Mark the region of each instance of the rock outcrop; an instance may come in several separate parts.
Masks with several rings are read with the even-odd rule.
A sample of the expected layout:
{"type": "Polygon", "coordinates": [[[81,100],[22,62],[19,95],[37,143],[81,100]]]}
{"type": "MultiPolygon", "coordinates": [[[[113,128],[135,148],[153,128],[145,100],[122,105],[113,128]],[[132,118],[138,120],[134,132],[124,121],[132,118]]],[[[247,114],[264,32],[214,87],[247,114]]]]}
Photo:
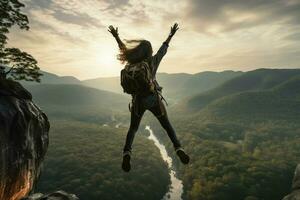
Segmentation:
{"type": "Polygon", "coordinates": [[[288,195],[283,198],[283,200],[300,200],[300,164],[298,164],[297,168],[296,166],[295,174],[293,179],[292,188],[292,192],[288,195]]]}
{"type": "Polygon", "coordinates": [[[0,79],[0,163],[0,200],[18,200],[27,195],[32,189],[40,173],[40,168],[48,146],[48,141],[49,123],[46,115],[32,101],[30,93],[22,87],[19,83],[9,80],[0,79]]]}

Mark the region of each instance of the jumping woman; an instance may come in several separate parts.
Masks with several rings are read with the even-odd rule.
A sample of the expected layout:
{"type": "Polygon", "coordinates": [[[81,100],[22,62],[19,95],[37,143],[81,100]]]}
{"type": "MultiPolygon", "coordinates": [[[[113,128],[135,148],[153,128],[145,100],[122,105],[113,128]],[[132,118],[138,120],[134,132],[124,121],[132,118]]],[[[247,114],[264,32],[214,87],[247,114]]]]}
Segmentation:
{"type": "Polygon", "coordinates": [[[134,137],[137,131],[144,112],[147,110],[151,111],[159,121],[162,127],[164,128],[172,142],[178,156],[183,164],[189,164],[189,157],[181,147],[181,145],[177,138],[174,130],[168,118],[165,106],[162,100],[164,100],[161,94],[162,86],[161,88],[156,80],[156,73],[159,65],[163,57],[166,53],[171,39],[179,28],[176,22],[172,27],[168,37],[154,56],[152,54],[153,52],[151,43],[146,40],[130,40],[125,42],[129,45],[135,44],[135,46],[130,48],[123,43],[120,38],[118,33],[118,29],[110,25],[108,30],[115,38],[118,44],[120,51],[118,58],[126,67],[121,72],[121,84],[125,92],[132,95],[132,106],[130,107],[131,115],[131,120],[129,129],[127,134],[126,141],[123,151],[123,157],[122,168],[125,172],[129,172],[131,168],[130,162],[131,154],[131,149],[134,137]]]}

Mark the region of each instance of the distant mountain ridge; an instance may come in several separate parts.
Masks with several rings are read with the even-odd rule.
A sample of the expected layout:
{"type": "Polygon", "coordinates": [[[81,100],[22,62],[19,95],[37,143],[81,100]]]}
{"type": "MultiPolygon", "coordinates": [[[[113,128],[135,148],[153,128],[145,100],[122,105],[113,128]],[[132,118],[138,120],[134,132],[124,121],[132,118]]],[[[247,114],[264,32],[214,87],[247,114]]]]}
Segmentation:
{"type": "Polygon", "coordinates": [[[292,121],[300,119],[300,78],[293,81],[288,81],[279,87],[270,90],[260,91],[249,91],[227,96],[216,100],[211,103],[206,107],[205,107],[201,113],[203,115],[216,117],[220,119],[247,119],[258,120],[265,119],[263,120],[279,119],[292,121]],[[292,90],[289,90],[289,86],[292,86],[292,90]]]}
{"type": "MultiPolygon", "coordinates": [[[[236,71],[238,72],[232,71],[224,71],[222,72],[202,72],[194,74],[180,73],[169,74],[167,73],[157,73],[157,80],[163,88],[163,92],[166,98],[172,101],[176,101],[180,99],[185,97],[203,92],[213,88],[226,81],[238,76],[244,72],[236,71]]],[[[123,93],[120,83],[119,77],[110,77],[106,78],[100,78],[85,80],[81,82],[87,86],[96,88],[98,89],[112,91],[118,93],[123,93]]]]}
{"type": "MultiPolygon", "coordinates": [[[[209,71],[201,72],[195,74],[181,73],[157,73],[157,79],[159,83],[163,88],[163,93],[165,94],[166,98],[172,101],[177,101],[182,98],[204,92],[217,86],[230,79],[239,76],[244,72],[238,71],[232,71],[228,70],[221,72],[213,72],[209,71]]],[[[123,90],[120,84],[120,77],[102,77],[91,79],[83,80],[81,81],[75,77],[71,76],[59,76],[55,74],[43,71],[40,72],[44,75],[41,78],[41,83],[21,81],[23,85],[52,84],[72,84],[83,85],[94,88],[111,92],[123,94],[123,90]]]]}
{"type": "MultiPolygon", "coordinates": [[[[41,84],[81,84],[81,81],[75,77],[71,76],[59,76],[55,74],[43,71],[40,72],[44,75],[42,76],[41,76],[41,84]]],[[[21,81],[22,84],[27,85],[33,85],[40,84],[40,83],[30,82],[25,81],[21,81]]]]}
{"type": "Polygon", "coordinates": [[[94,88],[87,87],[82,85],[68,84],[40,84],[38,85],[27,85],[26,87],[31,93],[33,97],[33,101],[37,103],[49,116],[50,118],[52,117],[56,119],[65,119],[80,120],[89,122],[104,123],[111,120],[113,113],[121,113],[123,112],[127,114],[128,110],[127,106],[129,101],[130,101],[128,97],[124,95],[118,94],[112,92],[99,90],[94,88]]]}
{"type": "Polygon", "coordinates": [[[118,77],[101,77],[97,78],[84,80],[82,82],[83,85],[94,88],[98,88],[96,89],[111,91],[117,93],[123,93],[123,91],[120,84],[120,78],[118,77]]]}
{"type": "Polygon", "coordinates": [[[228,121],[243,120],[241,121],[281,120],[300,121],[300,69],[290,70],[284,70],[260,69],[258,70],[251,71],[228,81],[216,88],[198,95],[189,98],[181,102],[173,108],[173,110],[182,114],[187,113],[193,120],[200,121],[213,119],[219,121],[228,121]]]}
{"type": "Polygon", "coordinates": [[[65,105],[69,106],[73,105],[75,106],[96,105],[105,107],[110,106],[118,106],[123,103],[128,102],[126,96],[106,91],[104,91],[80,85],[68,84],[43,84],[37,85],[27,86],[27,88],[32,94],[34,100],[43,105],[58,105],[65,106],[65,105]]]}
{"type": "Polygon", "coordinates": [[[198,94],[187,99],[183,102],[181,102],[181,106],[183,106],[190,111],[196,111],[200,110],[210,103],[217,99],[230,95],[248,91],[260,91],[270,89],[279,85],[293,77],[300,75],[300,69],[257,69],[257,70],[246,72],[240,76],[234,78],[224,83],[213,89],[203,93],[198,94]]]}

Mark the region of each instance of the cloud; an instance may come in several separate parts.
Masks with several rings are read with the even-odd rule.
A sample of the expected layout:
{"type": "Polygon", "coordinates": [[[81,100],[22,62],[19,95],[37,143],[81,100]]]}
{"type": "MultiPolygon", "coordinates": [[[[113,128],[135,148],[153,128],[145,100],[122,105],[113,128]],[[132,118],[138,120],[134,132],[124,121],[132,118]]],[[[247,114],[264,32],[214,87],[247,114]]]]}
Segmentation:
{"type": "Polygon", "coordinates": [[[101,25],[97,19],[91,17],[87,14],[83,13],[84,14],[78,13],[75,14],[71,13],[66,13],[60,10],[56,10],[52,15],[58,20],[62,21],[66,23],[69,23],[84,26],[93,26],[98,27],[101,25]]]}
{"type": "Polygon", "coordinates": [[[52,5],[53,1],[54,0],[24,0],[25,6],[26,4],[25,10],[27,10],[39,8],[41,9],[48,8],[52,5]]]}
{"type": "Polygon", "coordinates": [[[259,67],[275,66],[296,67],[300,65],[298,54],[300,50],[299,35],[300,0],[184,0],[180,1],[168,0],[84,0],[23,0],[26,6],[24,11],[29,17],[31,30],[27,32],[16,29],[11,30],[9,45],[17,47],[30,53],[37,58],[42,69],[48,71],[62,75],[74,75],[81,79],[102,76],[109,76],[118,75],[122,65],[115,59],[118,49],[116,42],[107,31],[107,25],[113,25],[119,27],[120,37],[124,39],[136,39],[143,38],[151,41],[155,52],[168,35],[171,24],[178,21],[180,28],[178,32],[171,42],[168,53],[158,71],[171,72],[187,72],[191,73],[208,70],[236,69],[240,70],[253,69],[259,67]]]}
{"type": "Polygon", "coordinates": [[[107,8],[103,9],[106,10],[113,10],[117,9],[122,8],[125,6],[132,5],[129,2],[129,0],[105,0],[106,3],[107,1],[107,6],[108,4],[107,8]]]}
{"type": "Polygon", "coordinates": [[[300,18],[300,0],[226,0],[222,1],[218,0],[189,0],[189,4],[187,6],[186,18],[191,20],[196,30],[206,33],[215,33],[231,31],[253,27],[268,24],[282,24],[282,26],[298,25],[300,18]]]}
{"type": "Polygon", "coordinates": [[[286,40],[296,41],[294,42],[296,42],[300,40],[300,32],[298,32],[290,34],[283,38],[286,40]]]}

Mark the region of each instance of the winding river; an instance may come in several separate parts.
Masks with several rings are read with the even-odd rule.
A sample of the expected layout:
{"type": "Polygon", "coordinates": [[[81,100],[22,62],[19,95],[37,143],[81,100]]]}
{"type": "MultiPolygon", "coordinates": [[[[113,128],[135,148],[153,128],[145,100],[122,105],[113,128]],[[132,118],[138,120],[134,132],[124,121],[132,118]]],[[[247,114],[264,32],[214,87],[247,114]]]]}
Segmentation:
{"type": "Polygon", "coordinates": [[[181,180],[176,177],[176,172],[174,171],[173,162],[172,158],[169,156],[164,145],[160,143],[158,139],[154,134],[150,126],[146,126],[146,128],[145,128],[150,134],[148,138],[149,139],[153,141],[156,147],[158,147],[159,150],[164,161],[166,161],[170,172],[169,172],[171,179],[171,183],[169,189],[169,190],[165,195],[162,200],[182,200],[181,195],[182,197],[183,189],[183,185],[181,180]]]}
{"type": "MultiPolygon", "coordinates": [[[[158,139],[154,134],[150,126],[146,126],[145,128],[149,133],[148,139],[154,142],[155,146],[159,149],[162,159],[167,163],[169,169],[169,173],[171,181],[171,183],[169,187],[169,191],[166,193],[162,199],[163,200],[182,200],[183,186],[182,182],[177,176],[176,178],[176,173],[174,169],[173,162],[172,158],[169,156],[164,145],[160,143],[158,139]]],[[[119,128],[122,124],[121,122],[115,125],[115,128],[119,128]]],[[[103,126],[108,126],[108,124],[103,124],[103,126]]]]}

